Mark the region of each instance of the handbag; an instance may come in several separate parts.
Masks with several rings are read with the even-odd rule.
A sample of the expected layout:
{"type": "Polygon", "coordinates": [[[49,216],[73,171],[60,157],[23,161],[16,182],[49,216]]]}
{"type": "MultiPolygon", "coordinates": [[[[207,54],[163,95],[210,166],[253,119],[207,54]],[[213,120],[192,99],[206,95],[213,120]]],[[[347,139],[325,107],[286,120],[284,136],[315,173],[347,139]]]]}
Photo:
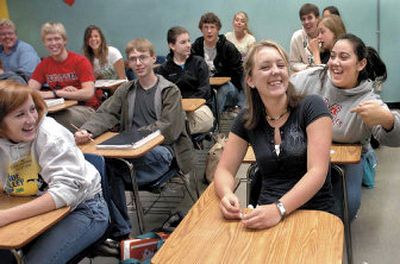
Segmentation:
{"type": "Polygon", "coordinates": [[[150,232],[145,234],[140,235],[133,239],[129,239],[121,241],[120,247],[121,251],[121,259],[120,264],[150,264],[151,259],[162,245],[169,235],[168,233],[160,232],[150,232]]]}
{"type": "Polygon", "coordinates": [[[205,176],[205,180],[209,183],[213,182],[215,172],[220,158],[223,151],[224,145],[227,140],[227,139],[224,134],[217,134],[219,135],[213,137],[215,142],[216,142],[210,149],[207,154],[206,161],[205,176]]]}
{"type": "Polygon", "coordinates": [[[363,175],[362,182],[363,186],[364,186],[370,189],[374,188],[375,184],[375,169],[377,165],[377,161],[374,150],[369,150],[368,152],[363,155],[362,154],[362,159],[363,175]]]}

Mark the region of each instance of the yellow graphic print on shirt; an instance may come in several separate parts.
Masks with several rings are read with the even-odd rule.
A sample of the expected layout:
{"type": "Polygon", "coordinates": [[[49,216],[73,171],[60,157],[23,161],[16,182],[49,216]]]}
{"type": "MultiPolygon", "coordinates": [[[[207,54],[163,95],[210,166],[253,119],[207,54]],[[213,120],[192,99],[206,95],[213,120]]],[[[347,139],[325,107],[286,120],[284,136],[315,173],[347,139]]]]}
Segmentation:
{"type": "Polygon", "coordinates": [[[38,192],[39,186],[39,177],[40,167],[36,160],[34,159],[32,155],[28,155],[14,163],[9,165],[8,172],[6,180],[5,191],[6,192],[12,195],[21,196],[25,196],[36,195],[38,192]]]}

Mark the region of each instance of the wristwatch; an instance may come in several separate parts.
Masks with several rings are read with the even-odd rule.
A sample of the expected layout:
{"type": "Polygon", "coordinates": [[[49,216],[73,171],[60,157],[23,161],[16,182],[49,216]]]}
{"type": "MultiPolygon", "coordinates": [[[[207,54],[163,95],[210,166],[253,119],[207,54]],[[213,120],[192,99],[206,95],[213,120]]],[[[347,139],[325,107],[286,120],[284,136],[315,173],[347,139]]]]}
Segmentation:
{"type": "Polygon", "coordinates": [[[278,209],[281,217],[281,220],[283,220],[286,214],[286,210],[282,202],[278,200],[274,202],[274,203],[278,209]]]}
{"type": "Polygon", "coordinates": [[[51,90],[54,96],[54,98],[59,98],[59,97],[56,92],[57,91],[53,89],[51,90]]]}

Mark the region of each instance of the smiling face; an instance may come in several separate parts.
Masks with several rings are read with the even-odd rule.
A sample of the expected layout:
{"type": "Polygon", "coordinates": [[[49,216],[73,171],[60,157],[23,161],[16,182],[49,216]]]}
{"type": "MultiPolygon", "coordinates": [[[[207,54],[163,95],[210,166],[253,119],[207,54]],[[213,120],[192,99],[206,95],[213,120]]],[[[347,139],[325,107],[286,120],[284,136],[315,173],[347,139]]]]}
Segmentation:
{"type": "Polygon", "coordinates": [[[350,41],[345,39],[341,39],[343,40],[338,40],[332,48],[330,60],[328,62],[329,71],[331,76],[331,80],[336,87],[344,89],[350,89],[356,87],[358,83],[358,78],[359,74],[365,67],[367,62],[365,58],[360,61],[354,51],[354,47],[350,41]]]}
{"type": "Polygon", "coordinates": [[[50,34],[46,34],[43,38],[44,45],[49,53],[49,55],[56,59],[61,58],[62,56],[67,54],[65,47],[67,43],[67,41],[63,38],[61,34],[57,33],[48,33],[50,34]]]}
{"type": "Polygon", "coordinates": [[[214,45],[215,45],[218,39],[218,36],[219,30],[216,24],[208,23],[204,23],[202,26],[201,31],[203,34],[204,40],[209,46],[214,45]]]}
{"type": "Polygon", "coordinates": [[[316,17],[314,13],[311,13],[301,16],[301,22],[304,29],[307,35],[312,38],[316,37],[317,32],[318,18],[316,17]]]}
{"type": "Polygon", "coordinates": [[[332,49],[334,41],[335,41],[336,37],[334,33],[323,24],[321,23],[319,23],[318,28],[319,33],[318,35],[318,39],[321,44],[322,44],[322,48],[329,51],[332,49]]]}
{"type": "Polygon", "coordinates": [[[13,48],[15,45],[17,41],[17,36],[14,28],[10,26],[6,25],[4,25],[0,27],[0,43],[6,51],[7,51],[13,48]]]}
{"type": "Polygon", "coordinates": [[[270,98],[275,97],[280,97],[285,94],[288,86],[289,80],[288,66],[284,59],[278,51],[278,50],[272,47],[262,47],[254,56],[254,65],[251,71],[251,75],[247,78],[247,82],[249,86],[253,89],[257,89],[261,97],[266,97],[270,98]]]}
{"type": "Polygon", "coordinates": [[[23,142],[28,142],[34,140],[37,134],[38,122],[38,113],[32,97],[29,95],[28,99],[20,106],[6,115],[3,120],[3,124],[6,129],[5,137],[16,143],[23,142]]]}
{"type": "Polygon", "coordinates": [[[99,32],[95,29],[91,31],[90,36],[88,40],[88,44],[94,51],[98,50],[102,42],[101,36],[99,32]]]}
{"type": "Polygon", "coordinates": [[[190,37],[188,33],[182,33],[177,36],[176,39],[175,43],[169,43],[169,46],[172,51],[173,51],[174,55],[175,56],[181,58],[185,58],[185,59],[189,57],[191,52],[191,46],[190,37]]]}

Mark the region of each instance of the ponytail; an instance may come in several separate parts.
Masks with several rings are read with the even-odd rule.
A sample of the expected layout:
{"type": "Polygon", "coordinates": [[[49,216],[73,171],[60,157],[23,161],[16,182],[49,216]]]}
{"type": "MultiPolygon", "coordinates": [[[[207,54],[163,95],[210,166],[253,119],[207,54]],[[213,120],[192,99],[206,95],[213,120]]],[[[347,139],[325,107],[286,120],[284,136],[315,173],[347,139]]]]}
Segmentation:
{"type": "Polygon", "coordinates": [[[379,78],[379,81],[384,82],[387,78],[387,72],[385,63],[383,62],[378,53],[375,49],[371,47],[367,47],[367,60],[368,62],[366,66],[365,70],[367,74],[367,78],[372,79],[370,80],[374,81],[379,78]]]}

